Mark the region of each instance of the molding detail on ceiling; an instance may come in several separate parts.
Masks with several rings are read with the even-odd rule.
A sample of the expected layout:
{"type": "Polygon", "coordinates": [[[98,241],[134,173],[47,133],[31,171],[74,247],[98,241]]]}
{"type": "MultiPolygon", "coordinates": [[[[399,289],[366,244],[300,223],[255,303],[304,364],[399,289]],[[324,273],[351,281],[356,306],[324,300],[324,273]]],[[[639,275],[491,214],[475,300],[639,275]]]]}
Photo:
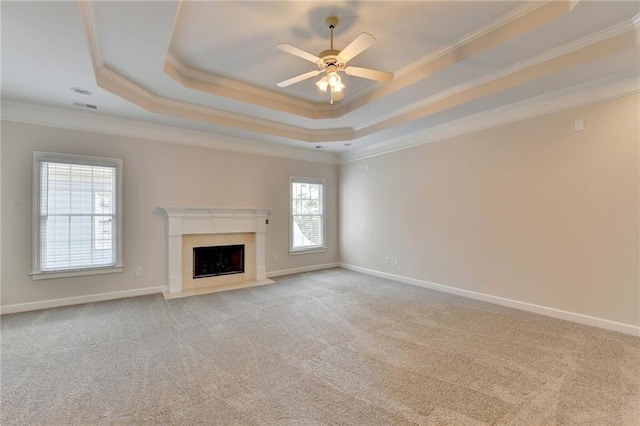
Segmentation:
{"type": "Polygon", "coordinates": [[[92,3],[82,0],[78,0],[78,5],[80,9],[80,13],[82,20],[83,28],[85,32],[85,37],[88,44],[90,57],[94,72],[96,75],[104,65],[100,47],[98,43],[97,24],[95,13],[95,9],[92,3]]]}
{"type": "Polygon", "coordinates": [[[193,120],[221,126],[229,127],[296,140],[314,143],[347,140],[353,139],[353,131],[349,129],[309,129],[243,115],[186,102],[154,95],[122,76],[103,66],[96,74],[96,81],[100,87],[148,111],[164,115],[193,120]]]}
{"type": "Polygon", "coordinates": [[[581,0],[569,0],[571,10],[579,3],[580,3],[581,0]]]}
{"type": "Polygon", "coordinates": [[[628,31],[623,33],[565,54],[513,72],[502,77],[475,86],[467,90],[436,101],[406,113],[364,128],[356,132],[356,138],[371,134],[452,108],[498,92],[517,87],[527,82],[551,75],[555,73],[617,52],[635,45],[635,32],[628,31]]]}
{"type": "Polygon", "coordinates": [[[640,75],[635,71],[625,72],[480,113],[369,147],[352,149],[340,155],[274,144],[267,145],[263,143],[215,135],[205,132],[102,115],[95,113],[14,101],[2,101],[2,120],[136,138],[154,141],[190,145],[222,150],[330,164],[345,163],[392,152],[541,116],[640,92],[640,75]]]}
{"type": "Polygon", "coordinates": [[[472,115],[405,136],[371,146],[352,150],[342,153],[340,157],[341,163],[356,161],[458,136],[534,118],[623,96],[640,93],[640,75],[635,69],[546,94],[491,110],[472,115]]]}
{"type": "MultiPolygon", "coordinates": [[[[589,50],[594,50],[597,56],[613,53],[619,49],[632,47],[630,31],[634,30],[630,22],[625,21],[619,24],[526,59],[507,68],[480,77],[443,91],[384,116],[355,127],[356,137],[360,136],[358,133],[377,124],[398,118],[400,120],[413,112],[445,100],[491,83],[498,83],[501,78],[504,82],[508,77],[527,70],[531,71],[537,68],[538,76],[528,75],[529,80],[540,78],[543,74],[558,71],[557,67],[552,67],[553,61],[559,58],[565,68],[575,66],[577,62],[593,59],[589,54],[589,50]],[[611,43],[612,51],[603,52],[596,44],[621,36],[620,39],[611,43]],[[575,56],[571,62],[563,60],[571,57],[570,55],[575,56]],[[581,50],[584,57],[580,54],[581,50]]],[[[505,89],[498,84],[493,93],[505,89]]],[[[491,93],[483,91],[483,97],[491,93]]],[[[432,113],[440,111],[432,109],[432,113]]]]}
{"type": "Polygon", "coordinates": [[[640,14],[639,14],[635,16],[634,16],[631,21],[632,22],[634,27],[636,30],[636,45],[640,45],[640,14]]]}
{"type": "Polygon", "coordinates": [[[355,100],[343,107],[352,111],[413,84],[465,59],[519,36],[560,16],[571,11],[574,7],[570,2],[559,0],[549,0],[545,1],[527,3],[519,8],[498,18],[492,22],[469,33],[457,41],[434,52],[422,59],[402,69],[393,81],[373,92],[358,96],[355,100]]]}
{"type": "Polygon", "coordinates": [[[276,144],[266,144],[254,141],[211,134],[211,133],[152,123],[109,116],[92,112],[72,110],[65,108],[7,100],[2,101],[2,120],[7,121],[98,133],[110,135],[136,138],[154,141],[196,146],[229,151],[330,164],[338,164],[338,155],[334,153],[314,151],[303,148],[292,147],[276,144]]]}
{"type": "Polygon", "coordinates": [[[98,35],[94,4],[92,0],[78,0],[84,30],[89,49],[97,85],[102,88],[150,112],[198,121],[291,139],[313,143],[349,140],[353,139],[353,131],[349,129],[328,129],[324,130],[310,129],[285,124],[220,110],[191,103],[163,97],[152,94],[138,85],[105,66],[98,41],[98,35]]]}
{"type": "MultiPolygon", "coordinates": [[[[489,74],[436,94],[393,113],[350,128],[312,129],[264,119],[155,95],[105,66],[97,37],[98,33],[93,0],[80,0],[79,4],[85,33],[98,86],[150,112],[280,138],[311,143],[350,141],[386,130],[526,83],[636,45],[637,18],[564,45],[523,61],[499,72],[489,74]]],[[[305,101],[265,89],[187,68],[168,52],[163,71],[186,87],[289,113],[315,118],[330,118],[343,115],[389,94],[407,87],[440,71],[451,65],[520,35],[572,10],[577,1],[552,0],[529,3],[468,34],[457,41],[404,68],[391,83],[381,86],[336,109],[305,101]]]]}
{"type": "Polygon", "coordinates": [[[310,102],[283,94],[278,92],[251,85],[234,80],[221,77],[211,73],[204,72],[187,67],[171,54],[168,52],[163,69],[164,73],[186,88],[197,90],[214,95],[228,98],[262,107],[268,108],[313,119],[332,118],[340,116],[337,110],[337,104],[331,105],[326,103],[320,104],[310,102]]]}
{"type": "MultiPolygon", "coordinates": [[[[427,55],[395,72],[395,79],[388,85],[379,84],[346,97],[342,102],[332,105],[326,103],[314,103],[273,91],[219,76],[213,73],[193,69],[186,66],[179,61],[174,53],[168,52],[163,69],[165,73],[185,87],[219,96],[225,97],[280,111],[315,119],[324,119],[337,118],[362,107],[383,97],[403,89],[445,68],[499,44],[514,38],[565,13],[570,12],[578,1],[572,2],[561,0],[547,0],[527,3],[470,32],[459,39],[427,55]]],[[[181,0],[176,17],[177,22],[183,4],[181,0]]],[[[170,39],[174,39],[175,25],[170,39]]]]}
{"type": "Polygon", "coordinates": [[[453,121],[402,137],[368,147],[353,149],[340,155],[326,152],[311,151],[307,149],[275,145],[215,135],[209,133],[175,127],[101,115],[95,113],[14,101],[2,101],[2,120],[77,130],[163,142],[197,146],[215,149],[328,164],[346,163],[438,141],[553,113],[640,92],[640,75],[635,71],[618,74],[540,96],[453,121]]]}
{"type": "Polygon", "coordinates": [[[397,71],[395,77],[401,77],[419,69],[441,57],[452,53],[487,35],[504,27],[544,6],[548,5],[550,0],[537,2],[529,2],[511,11],[506,13],[485,25],[473,30],[452,43],[434,51],[397,71]]]}

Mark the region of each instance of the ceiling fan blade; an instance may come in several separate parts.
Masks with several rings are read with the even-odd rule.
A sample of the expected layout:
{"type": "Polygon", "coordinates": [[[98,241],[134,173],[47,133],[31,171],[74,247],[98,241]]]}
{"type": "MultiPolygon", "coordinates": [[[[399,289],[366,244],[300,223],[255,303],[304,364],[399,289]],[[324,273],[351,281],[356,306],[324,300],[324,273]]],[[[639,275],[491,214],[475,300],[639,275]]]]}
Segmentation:
{"type": "Polygon", "coordinates": [[[361,33],[348,45],[340,52],[338,56],[345,62],[347,62],[373,45],[377,41],[373,35],[366,33],[361,33]]]}
{"type": "Polygon", "coordinates": [[[390,82],[394,78],[394,74],[390,72],[376,70],[364,68],[349,66],[344,69],[345,73],[352,76],[383,82],[390,82]]]}
{"type": "Polygon", "coordinates": [[[292,45],[286,43],[282,43],[275,46],[279,49],[286,52],[294,55],[311,62],[315,63],[321,60],[320,58],[314,55],[292,45]]]}
{"type": "Polygon", "coordinates": [[[308,72],[289,79],[278,83],[277,84],[278,87],[285,87],[313,77],[316,76],[322,72],[321,70],[314,70],[309,72],[308,72]]]}

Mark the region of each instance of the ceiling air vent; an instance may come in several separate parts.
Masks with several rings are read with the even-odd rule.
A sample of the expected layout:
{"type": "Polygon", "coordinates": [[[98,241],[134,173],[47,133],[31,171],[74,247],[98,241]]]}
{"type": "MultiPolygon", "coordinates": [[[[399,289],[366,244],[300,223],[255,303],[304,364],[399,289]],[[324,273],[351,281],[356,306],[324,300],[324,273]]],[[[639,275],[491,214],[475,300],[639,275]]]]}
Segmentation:
{"type": "Polygon", "coordinates": [[[77,102],[73,102],[73,105],[77,107],[87,109],[96,111],[99,110],[98,106],[96,105],[88,104],[77,102]]]}
{"type": "Polygon", "coordinates": [[[85,96],[91,95],[91,92],[86,89],[81,88],[77,87],[74,87],[70,89],[70,90],[75,93],[78,94],[85,96]]]}

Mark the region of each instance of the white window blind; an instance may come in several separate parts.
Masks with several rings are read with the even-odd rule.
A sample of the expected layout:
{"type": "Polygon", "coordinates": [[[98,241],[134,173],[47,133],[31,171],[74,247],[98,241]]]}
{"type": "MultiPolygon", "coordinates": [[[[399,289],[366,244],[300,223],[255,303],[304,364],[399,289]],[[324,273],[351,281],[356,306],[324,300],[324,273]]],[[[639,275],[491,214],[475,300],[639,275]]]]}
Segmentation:
{"type": "Polygon", "coordinates": [[[320,248],[324,248],[324,207],[323,203],[324,187],[324,182],[320,180],[316,180],[297,178],[292,178],[291,185],[291,251],[320,248]]]}
{"type": "Polygon", "coordinates": [[[119,170],[120,160],[107,161],[97,157],[67,156],[61,154],[35,153],[34,176],[38,181],[36,207],[38,214],[34,229],[37,234],[36,246],[37,254],[34,258],[34,274],[116,267],[120,263],[119,221],[119,170]]]}

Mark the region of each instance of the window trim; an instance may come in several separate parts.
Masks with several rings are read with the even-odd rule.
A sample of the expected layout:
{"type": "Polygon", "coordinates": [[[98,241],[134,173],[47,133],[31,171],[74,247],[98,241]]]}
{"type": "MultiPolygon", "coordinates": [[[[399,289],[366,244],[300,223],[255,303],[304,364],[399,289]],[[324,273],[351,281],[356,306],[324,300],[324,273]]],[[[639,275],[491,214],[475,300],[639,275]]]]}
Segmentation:
{"type": "Polygon", "coordinates": [[[327,249],[326,244],[326,180],[321,178],[312,178],[296,176],[291,176],[289,182],[289,232],[290,236],[289,241],[289,255],[309,254],[326,252],[327,249]],[[320,245],[294,249],[293,246],[293,183],[299,183],[322,184],[322,245],[320,245]]]}
{"type": "Polygon", "coordinates": [[[123,160],[112,158],[38,151],[34,151],[32,167],[32,270],[30,274],[33,280],[48,279],[122,272],[124,268],[122,244],[122,180],[123,160]],[[116,167],[116,211],[115,215],[116,227],[115,233],[116,241],[114,246],[115,254],[115,264],[111,266],[104,266],[67,269],[56,271],[41,271],[41,239],[40,224],[41,176],[40,163],[45,161],[74,164],[112,167],[116,167]]]}

